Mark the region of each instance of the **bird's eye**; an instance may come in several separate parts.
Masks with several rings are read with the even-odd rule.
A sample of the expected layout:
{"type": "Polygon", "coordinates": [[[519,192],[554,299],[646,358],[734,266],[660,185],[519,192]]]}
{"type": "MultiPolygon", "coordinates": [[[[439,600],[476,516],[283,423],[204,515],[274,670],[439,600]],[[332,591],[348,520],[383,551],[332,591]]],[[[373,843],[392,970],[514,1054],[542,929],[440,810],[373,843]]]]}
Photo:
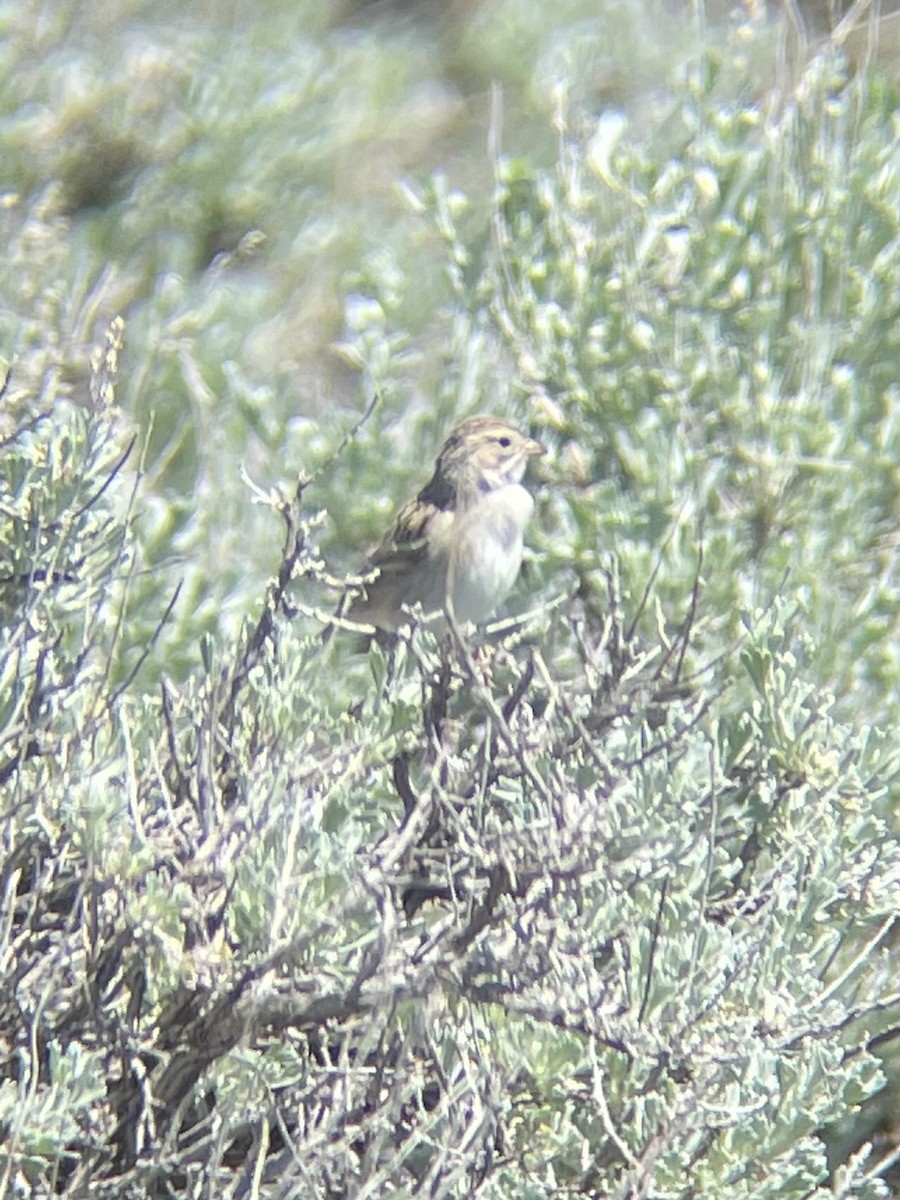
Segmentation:
{"type": "Polygon", "coordinates": [[[504,448],[509,448],[511,445],[511,441],[510,437],[506,435],[499,436],[497,439],[499,445],[504,448]]]}

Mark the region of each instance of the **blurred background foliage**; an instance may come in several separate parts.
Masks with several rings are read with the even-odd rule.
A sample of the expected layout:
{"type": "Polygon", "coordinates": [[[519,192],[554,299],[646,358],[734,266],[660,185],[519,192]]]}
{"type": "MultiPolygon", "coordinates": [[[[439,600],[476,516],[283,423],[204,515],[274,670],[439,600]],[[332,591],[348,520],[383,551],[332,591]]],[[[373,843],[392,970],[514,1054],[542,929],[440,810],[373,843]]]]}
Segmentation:
{"type": "Polygon", "coordinates": [[[810,614],[837,645],[840,620],[860,652],[844,656],[839,692],[861,685],[883,695],[896,665],[883,637],[892,620],[885,525],[898,500],[889,451],[896,394],[895,174],[892,153],[893,80],[876,67],[854,79],[827,53],[804,79],[803,68],[842,13],[823,4],[784,14],[753,5],[508,3],[249,6],[9,5],[4,12],[2,123],[7,253],[2,339],[11,362],[41,330],[40,303],[60,308],[60,386],[78,389],[88,344],[113,314],[127,317],[120,404],[139,428],[146,474],[140,520],[148,614],[179,578],[185,601],[165,633],[168,671],[188,670],[200,632],[233,632],[273,563],[271,519],[249,507],[241,466],[264,488],[318,466],[376,389],[383,401],[357,444],[318,481],[315,497],[331,516],[325,535],[339,567],[351,568],[378,536],[411,478],[460,412],[524,405],[529,388],[545,393],[559,457],[550,474],[565,485],[577,462],[580,496],[557,520],[582,524],[548,538],[547,569],[567,567],[641,520],[650,557],[679,505],[682,525],[724,530],[736,568],[722,606],[764,572],[762,597],[787,568],[818,594],[819,565],[829,560],[836,578],[810,614]],[[812,505],[828,529],[793,536],[812,505]],[[636,516],[615,516],[627,493],[636,516]],[[852,606],[871,592],[864,620],[852,606]],[[698,472],[698,453],[716,460],[698,472]]]}
{"type": "MultiPolygon", "coordinates": [[[[294,877],[309,920],[352,891],[356,858],[392,823],[396,767],[422,714],[418,692],[371,703],[383,663],[313,639],[336,594],[327,577],[355,570],[402,500],[425,479],[442,436],[460,416],[483,409],[516,416],[549,446],[535,477],[538,506],[516,612],[555,602],[599,622],[615,596],[645,642],[675,643],[696,602],[686,666],[715,679],[714,742],[729,771],[756,737],[768,747],[774,780],[803,778],[819,797],[808,813],[778,809],[779,835],[809,847],[837,796],[871,808],[826,832],[825,880],[844,858],[857,873],[809,901],[808,925],[839,912],[865,945],[892,866],[874,865],[871,906],[860,918],[864,856],[896,839],[897,770],[885,748],[899,725],[900,205],[896,17],[889,7],[622,0],[276,3],[21,3],[0,4],[0,227],[0,355],[10,369],[0,420],[3,460],[4,786],[9,788],[9,864],[37,830],[67,847],[57,869],[148,883],[122,903],[129,931],[147,929],[156,1001],[188,971],[172,948],[204,920],[193,877],[172,890],[155,875],[156,849],[129,841],[117,788],[166,755],[202,754],[201,713],[219,669],[248,689],[260,726],[236,738],[273,795],[309,761],[339,762],[345,791],[319,793],[294,877]],[[242,658],[282,548],[278,505],[308,476],[302,499],[305,543],[290,599],[302,609],[260,677],[242,658]],[[62,760],[57,812],[23,767],[35,757],[62,760]],[[34,589],[22,614],[11,591],[28,576],[34,589]],[[350,442],[341,444],[376,394],[379,402],[350,442]]],[[[568,1043],[531,1035],[525,1019],[493,1048],[523,1111],[518,1133],[526,1149],[564,1111],[568,1043]],[[514,1075],[520,1049],[533,1075],[514,1075]]],[[[284,877],[276,802],[261,839],[245,847],[223,905],[245,952],[262,954],[284,877]]],[[[873,1061],[862,1054],[832,1107],[810,1100],[809,1131],[828,1123],[832,1167],[875,1129],[894,1139],[896,1082],[855,1117],[875,1085],[873,1061]]],[[[621,811],[634,845],[650,836],[642,804],[659,805],[676,857],[678,808],[703,810],[689,783],[702,749],[692,745],[676,784],[649,771],[621,811]]],[[[556,679],[574,680],[583,667],[569,624],[545,616],[539,645],[556,679]]],[[[380,916],[361,898],[342,908],[341,946],[367,943],[380,916]]],[[[672,938],[660,977],[672,983],[691,918],[672,893],[672,938]]],[[[635,961],[648,951],[656,894],[634,900],[635,961]]],[[[605,1135],[587,1121],[559,1159],[570,1182],[582,1147],[605,1135]]],[[[613,1072],[614,1107],[640,1123],[643,1104],[613,1072]]],[[[789,1194],[810,1194],[821,1173],[812,1149],[789,1194]]],[[[722,1194],[722,1176],[703,1158],[693,1194],[722,1194]]],[[[684,1163],[675,1153],[656,1181],[670,1195],[684,1163]]],[[[340,954],[323,940],[310,957],[335,973],[340,954]]],[[[763,1135],[750,1127],[726,1153],[739,1159],[763,1135]]],[[[748,1087],[786,1067],[754,1059],[748,1087]]],[[[773,795],[740,793],[748,812],[767,811],[773,795]]],[[[86,1078],[95,1068],[71,1060],[54,1078],[86,1078]]],[[[683,893],[693,895],[707,864],[693,861],[683,893]]],[[[785,1127],[794,1147],[806,1136],[796,1110],[785,1127]]],[[[597,929],[624,900],[597,902],[597,929]]],[[[235,1087],[232,1062],[216,1084],[222,1097],[235,1087]]],[[[833,970],[851,971],[846,935],[833,970]]],[[[886,1039],[888,1078],[897,1081],[896,1051],[886,1039]]],[[[499,1036],[480,1009],[478,1038],[499,1036]]],[[[30,1109],[32,1150],[45,1132],[30,1109]]],[[[785,909],[800,902],[779,876],[785,909]]]]}

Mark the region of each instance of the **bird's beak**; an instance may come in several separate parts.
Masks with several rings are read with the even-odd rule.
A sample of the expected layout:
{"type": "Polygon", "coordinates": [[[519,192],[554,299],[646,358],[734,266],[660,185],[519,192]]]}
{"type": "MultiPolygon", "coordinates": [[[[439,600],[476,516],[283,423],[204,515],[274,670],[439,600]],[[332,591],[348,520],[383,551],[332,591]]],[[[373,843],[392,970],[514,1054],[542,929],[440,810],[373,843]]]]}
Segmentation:
{"type": "Polygon", "coordinates": [[[536,457],[546,455],[546,449],[539,441],[532,439],[528,439],[525,443],[524,448],[524,452],[527,457],[536,457]]]}

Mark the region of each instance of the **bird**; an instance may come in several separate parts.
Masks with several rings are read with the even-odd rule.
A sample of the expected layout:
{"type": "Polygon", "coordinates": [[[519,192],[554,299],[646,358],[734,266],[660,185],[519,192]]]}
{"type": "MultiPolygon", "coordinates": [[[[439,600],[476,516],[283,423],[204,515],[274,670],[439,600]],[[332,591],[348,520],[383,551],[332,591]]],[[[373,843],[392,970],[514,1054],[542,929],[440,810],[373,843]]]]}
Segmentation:
{"type": "Polygon", "coordinates": [[[371,577],[349,597],[341,615],[356,623],[371,625],[382,635],[394,635],[410,618],[410,609],[420,604],[425,621],[443,615],[456,622],[480,624],[488,620],[509,594],[520,571],[524,533],[534,508],[534,499],[522,483],[529,460],[545,454],[545,447],[502,417],[479,415],[468,418],[454,428],[441,447],[431,479],[398,513],[392,526],[365,565],[364,574],[371,577]]]}

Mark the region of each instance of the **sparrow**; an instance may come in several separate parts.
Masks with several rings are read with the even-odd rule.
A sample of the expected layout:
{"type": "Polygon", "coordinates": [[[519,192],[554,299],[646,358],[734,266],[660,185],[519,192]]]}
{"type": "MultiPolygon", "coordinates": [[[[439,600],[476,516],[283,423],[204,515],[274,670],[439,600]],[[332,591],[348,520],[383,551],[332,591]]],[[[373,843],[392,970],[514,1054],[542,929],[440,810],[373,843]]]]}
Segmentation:
{"type": "Polygon", "coordinates": [[[400,510],[389,532],[367,562],[363,573],[372,576],[350,599],[342,614],[354,622],[371,625],[384,633],[393,634],[409,619],[409,609],[420,604],[426,621],[444,613],[460,623],[485,623],[510,593],[520,570],[525,530],[535,503],[522,483],[529,459],[545,454],[545,448],[503,418],[481,415],[466,419],[453,430],[441,447],[430,482],[400,510]]]}

